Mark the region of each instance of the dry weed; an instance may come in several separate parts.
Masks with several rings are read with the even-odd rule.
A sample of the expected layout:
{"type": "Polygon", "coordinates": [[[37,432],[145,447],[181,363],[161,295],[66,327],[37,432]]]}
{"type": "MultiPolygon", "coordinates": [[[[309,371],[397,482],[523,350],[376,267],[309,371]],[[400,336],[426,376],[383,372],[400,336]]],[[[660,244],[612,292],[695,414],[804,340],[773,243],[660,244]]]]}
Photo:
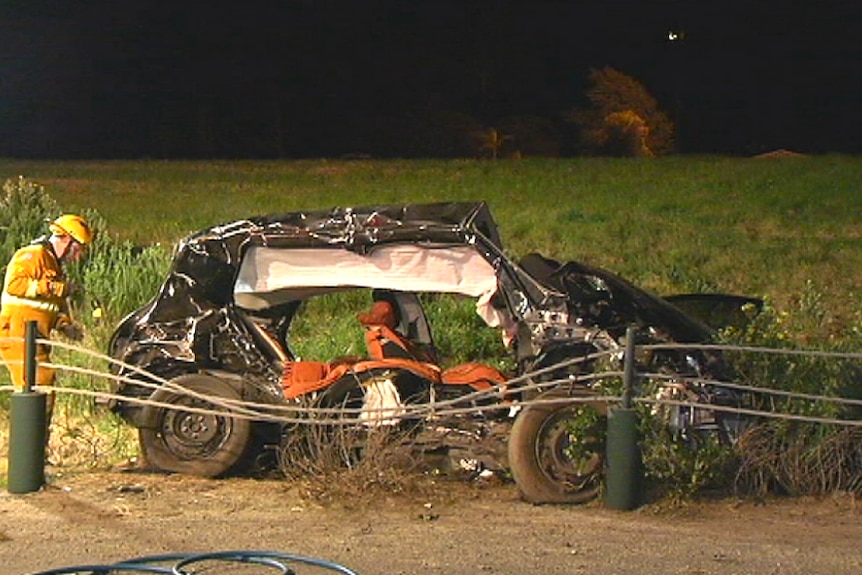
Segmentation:
{"type": "Polygon", "coordinates": [[[815,433],[811,426],[799,425],[789,431],[778,424],[765,424],[751,429],[741,439],[738,447],[741,461],[736,478],[736,489],[742,493],[762,496],[776,492],[797,496],[802,495],[819,495],[842,492],[860,495],[862,491],[862,428],[846,428],[825,436],[815,433]]]}
{"type": "Polygon", "coordinates": [[[362,506],[373,500],[390,497],[424,497],[430,495],[441,477],[441,466],[434,465],[441,461],[430,456],[415,439],[415,427],[412,423],[400,426],[371,428],[356,426],[326,426],[314,425],[298,426],[290,432],[279,453],[279,468],[288,478],[302,482],[303,496],[322,504],[338,504],[344,506],[362,506]]]}

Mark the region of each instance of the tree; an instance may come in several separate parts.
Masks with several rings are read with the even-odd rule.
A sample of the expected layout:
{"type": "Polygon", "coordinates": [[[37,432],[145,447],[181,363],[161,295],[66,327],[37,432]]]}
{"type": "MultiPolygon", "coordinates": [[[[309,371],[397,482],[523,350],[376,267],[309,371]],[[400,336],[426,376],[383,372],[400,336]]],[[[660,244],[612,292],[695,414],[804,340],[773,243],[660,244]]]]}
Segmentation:
{"type": "Polygon", "coordinates": [[[513,136],[499,132],[496,128],[492,128],[483,129],[474,133],[474,138],[476,142],[476,147],[480,157],[490,157],[495,160],[497,159],[507,142],[513,141],[513,136]]]}
{"type": "Polygon", "coordinates": [[[613,155],[623,156],[650,157],[654,155],[649,145],[648,140],[650,131],[644,119],[632,110],[626,110],[621,112],[614,112],[604,118],[603,128],[598,135],[600,144],[613,155]]]}
{"type": "Polygon", "coordinates": [[[656,101],[641,83],[629,76],[608,66],[601,70],[591,69],[589,77],[590,85],[586,93],[591,107],[584,109],[574,109],[565,115],[566,121],[575,124],[580,130],[580,143],[586,152],[598,154],[640,156],[666,155],[674,150],[674,126],[668,115],[659,109],[656,101]]]}

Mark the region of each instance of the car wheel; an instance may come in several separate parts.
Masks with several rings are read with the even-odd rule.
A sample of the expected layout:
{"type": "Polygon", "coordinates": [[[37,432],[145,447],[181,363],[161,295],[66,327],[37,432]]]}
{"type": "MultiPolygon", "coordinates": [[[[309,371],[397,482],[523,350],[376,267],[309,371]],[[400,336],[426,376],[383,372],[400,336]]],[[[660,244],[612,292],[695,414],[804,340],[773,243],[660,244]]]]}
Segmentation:
{"type": "Polygon", "coordinates": [[[351,374],[343,377],[332,384],[320,393],[317,399],[317,403],[318,407],[329,409],[342,409],[346,411],[341,414],[335,413],[330,416],[339,419],[345,418],[350,419],[358,417],[358,410],[362,407],[364,400],[364,393],[361,382],[356,376],[351,374]]]}
{"type": "Polygon", "coordinates": [[[559,400],[570,395],[555,391],[541,394],[535,399],[536,403],[528,406],[519,414],[513,425],[508,443],[508,457],[511,472],[524,499],[532,503],[581,503],[594,499],[601,492],[603,476],[607,406],[602,402],[540,403],[545,400],[559,400]]]}
{"type": "MultiPolygon", "coordinates": [[[[230,411],[206,400],[171,389],[161,388],[150,396],[151,401],[177,406],[173,408],[148,406],[145,418],[149,425],[139,429],[139,439],[144,457],[150,466],[161,470],[214,478],[225,473],[238,462],[249,446],[251,433],[251,422],[245,419],[181,410],[187,407],[219,412],[230,411]]],[[[171,381],[179,386],[202,395],[232,400],[241,400],[241,395],[235,387],[225,380],[213,376],[193,374],[178,377],[171,381]]]]}

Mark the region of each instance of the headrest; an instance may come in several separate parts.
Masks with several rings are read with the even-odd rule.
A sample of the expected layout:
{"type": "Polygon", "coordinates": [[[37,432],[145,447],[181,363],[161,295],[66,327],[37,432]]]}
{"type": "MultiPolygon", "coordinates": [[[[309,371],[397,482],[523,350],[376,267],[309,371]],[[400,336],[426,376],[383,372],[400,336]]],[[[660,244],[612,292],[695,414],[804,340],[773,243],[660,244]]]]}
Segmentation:
{"type": "Polygon", "coordinates": [[[365,326],[369,326],[382,325],[391,329],[394,329],[396,325],[396,317],[394,308],[388,301],[376,301],[369,312],[365,313],[361,313],[357,315],[358,321],[365,326]]]}

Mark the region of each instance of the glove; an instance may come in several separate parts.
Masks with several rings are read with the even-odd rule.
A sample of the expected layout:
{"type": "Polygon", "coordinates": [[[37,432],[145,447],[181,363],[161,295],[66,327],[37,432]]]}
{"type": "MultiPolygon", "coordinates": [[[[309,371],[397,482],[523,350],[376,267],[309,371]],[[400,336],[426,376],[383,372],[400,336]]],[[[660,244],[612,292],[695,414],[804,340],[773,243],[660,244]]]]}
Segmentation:
{"type": "Polygon", "coordinates": [[[85,333],[83,325],[75,321],[58,326],[57,330],[67,338],[72,341],[79,342],[83,340],[85,333]]]}
{"type": "Polygon", "coordinates": [[[60,298],[65,297],[68,293],[69,285],[65,282],[52,280],[47,282],[47,290],[49,294],[60,298]]]}
{"type": "Polygon", "coordinates": [[[74,296],[81,291],[78,284],[68,281],[52,280],[47,282],[47,289],[49,294],[62,298],[74,296]]]}

